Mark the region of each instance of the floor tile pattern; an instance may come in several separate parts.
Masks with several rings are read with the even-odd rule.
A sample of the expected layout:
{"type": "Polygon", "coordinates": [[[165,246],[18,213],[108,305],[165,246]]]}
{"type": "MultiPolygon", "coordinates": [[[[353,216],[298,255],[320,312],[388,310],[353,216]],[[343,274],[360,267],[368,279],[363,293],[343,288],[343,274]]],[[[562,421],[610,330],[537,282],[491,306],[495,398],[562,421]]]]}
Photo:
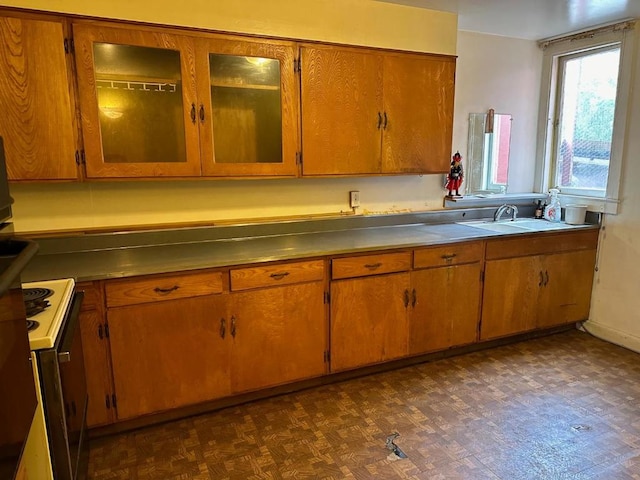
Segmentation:
{"type": "Polygon", "coordinates": [[[90,479],[193,479],[234,480],[282,479],[385,479],[500,479],[505,480],[640,479],[640,355],[576,331],[436,361],[256,402],[132,432],[93,440],[90,456],[90,479]],[[396,431],[401,435],[394,441],[408,456],[399,460],[385,446],[386,437],[396,431]]]}

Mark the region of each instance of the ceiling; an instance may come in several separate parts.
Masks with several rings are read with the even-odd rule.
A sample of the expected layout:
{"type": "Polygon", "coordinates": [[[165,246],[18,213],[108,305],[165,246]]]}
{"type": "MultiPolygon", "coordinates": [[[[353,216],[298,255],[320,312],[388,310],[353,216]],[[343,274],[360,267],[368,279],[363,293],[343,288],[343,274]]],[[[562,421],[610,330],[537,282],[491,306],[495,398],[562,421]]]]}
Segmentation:
{"type": "Polygon", "coordinates": [[[393,3],[458,13],[458,30],[471,31],[532,40],[537,40],[586,29],[594,26],[630,18],[640,17],[640,0],[384,0],[393,3]]]}

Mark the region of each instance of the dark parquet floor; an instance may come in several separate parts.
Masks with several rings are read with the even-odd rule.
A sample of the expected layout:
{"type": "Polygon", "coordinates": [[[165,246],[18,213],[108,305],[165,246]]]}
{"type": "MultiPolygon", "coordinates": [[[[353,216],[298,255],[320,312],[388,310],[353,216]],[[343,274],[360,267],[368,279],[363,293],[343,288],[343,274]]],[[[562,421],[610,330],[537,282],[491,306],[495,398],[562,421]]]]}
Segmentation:
{"type": "Polygon", "coordinates": [[[640,355],[574,330],[566,333],[428,363],[234,407],[196,417],[93,440],[90,456],[90,479],[204,479],[227,480],[280,479],[496,479],[507,480],[532,479],[640,479],[640,355]],[[395,431],[401,435],[394,441],[408,456],[401,460],[385,447],[386,437],[395,431]]]}

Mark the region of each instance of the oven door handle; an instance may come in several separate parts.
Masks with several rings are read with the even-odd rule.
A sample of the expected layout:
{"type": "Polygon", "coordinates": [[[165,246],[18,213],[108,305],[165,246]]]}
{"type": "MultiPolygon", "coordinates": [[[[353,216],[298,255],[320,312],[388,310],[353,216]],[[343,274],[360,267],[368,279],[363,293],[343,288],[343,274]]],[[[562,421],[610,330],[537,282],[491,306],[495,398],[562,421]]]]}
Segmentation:
{"type": "Polygon", "coordinates": [[[56,349],[58,353],[58,363],[65,363],[71,361],[71,353],[72,345],[75,335],[76,328],[79,328],[79,323],[80,311],[84,296],[84,291],[77,291],[72,298],[72,302],[67,314],[66,325],[59,345],[56,349]]]}

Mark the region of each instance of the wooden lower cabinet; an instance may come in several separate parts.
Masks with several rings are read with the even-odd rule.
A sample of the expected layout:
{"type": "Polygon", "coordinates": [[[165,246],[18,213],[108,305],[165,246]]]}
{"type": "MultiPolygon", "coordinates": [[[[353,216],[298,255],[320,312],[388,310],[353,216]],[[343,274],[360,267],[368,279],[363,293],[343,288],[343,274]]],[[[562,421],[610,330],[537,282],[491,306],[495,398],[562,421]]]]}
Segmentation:
{"type": "Polygon", "coordinates": [[[539,259],[536,255],[528,257],[513,258],[487,261],[485,265],[484,290],[482,307],[481,340],[491,339],[534,329],[536,325],[537,313],[539,306],[538,300],[540,275],[539,259]]]}
{"type": "Polygon", "coordinates": [[[324,310],[324,281],[317,281],[241,292],[185,298],[112,308],[108,312],[113,370],[119,420],[203,402],[231,395],[322,375],[326,372],[325,356],[327,331],[324,310]]]}
{"type": "MultiPolygon", "coordinates": [[[[485,340],[511,335],[535,329],[555,326],[588,319],[596,255],[597,231],[556,237],[550,237],[533,242],[521,241],[528,254],[537,249],[550,253],[491,259],[485,263],[484,291],[482,305],[482,319],[480,339],[485,340]],[[556,241],[564,252],[553,253],[553,246],[556,241]]],[[[508,248],[514,247],[517,252],[518,245],[510,241],[511,245],[503,244],[508,248]]]]}
{"type": "Polygon", "coordinates": [[[87,426],[92,427],[101,426],[113,423],[117,420],[114,398],[114,391],[108,328],[104,314],[103,298],[101,285],[96,281],[77,284],[76,290],[83,291],[85,295],[79,318],[81,333],[87,392],[89,398],[87,414],[87,426]]]}
{"type": "Polygon", "coordinates": [[[223,332],[226,299],[224,295],[212,295],[113,308],[109,309],[108,316],[114,382],[117,399],[118,420],[121,420],[201,402],[229,395],[231,391],[230,386],[229,368],[231,343],[226,339],[227,332],[223,332]]]}
{"type": "Polygon", "coordinates": [[[231,294],[230,320],[231,328],[235,328],[235,334],[232,338],[232,358],[230,368],[232,393],[238,393],[323,375],[326,370],[324,355],[326,350],[327,336],[324,308],[324,282],[313,282],[288,286],[266,288],[231,294]]]}
{"type": "Polygon", "coordinates": [[[475,342],[478,336],[481,290],[481,262],[469,264],[413,271],[411,275],[412,291],[409,336],[409,353],[413,355],[439,350],[475,342]]]}
{"type": "Polygon", "coordinates": [[[540,308],[537,320],[537,327],[543,327],[575,322],[587,319],[589,314],[594,272],[596,257],[596,249],[545,256],[544,270],[545,283],[542,296],[539,302],[540,308]]]}
{"type": "Polygon", "coordinates": [[[408,306],[410,299],[410,284],[411,278],[408,272],[334,281],[331,285],[331,370],[335,372],[403,357],[408,354],[408,306]]]}

